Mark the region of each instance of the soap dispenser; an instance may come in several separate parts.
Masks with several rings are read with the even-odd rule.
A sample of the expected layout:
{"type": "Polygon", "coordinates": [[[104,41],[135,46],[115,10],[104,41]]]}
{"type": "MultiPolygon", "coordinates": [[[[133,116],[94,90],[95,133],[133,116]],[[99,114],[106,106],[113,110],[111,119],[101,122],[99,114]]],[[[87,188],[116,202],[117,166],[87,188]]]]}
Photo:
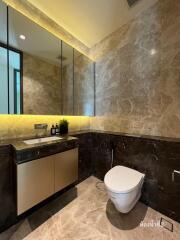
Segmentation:
{"type": "Polygon", "coordinates": [[[56,135],[56,129],[54,125],[52,125],[51,130],[51,135],[56,135]]]}
{"type": "Polygon", "coordinates": [[[56,124],[55,131],[57,136],[58,134],[59,136],[60,131],[59,133],[59,127],[57,123],[56,124]]]}

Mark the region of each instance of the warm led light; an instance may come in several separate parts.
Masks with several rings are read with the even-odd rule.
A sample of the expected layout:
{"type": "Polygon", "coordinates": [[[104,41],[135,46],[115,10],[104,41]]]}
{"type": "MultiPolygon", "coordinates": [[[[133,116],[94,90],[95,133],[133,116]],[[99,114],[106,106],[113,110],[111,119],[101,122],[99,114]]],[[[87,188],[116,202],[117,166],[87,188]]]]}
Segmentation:
{"type": "Polygon", "coordinates": [[[26,38],[24,35],[20,35],[19,38],[23,40],[27,39],[26,38]]]}
{"type": "Polygon", "coordinates": [[[91,117],[85,116],[77,116],[47,115],[12,115],[0,114],[0,139],[7,138],[17,138],[21,136],[24,137],[34,136],[35,132],[34,131],[34,124],[44,123],[44,122],[48,124],[48,134],[53,123],[54,124],[59,123],[59,121],[63,119],[67,119],[69,123],[69,131],[70,133],[76,131],[85,130],[89,130],[90,128],[90,121],[91,117]]]}
{"type": "Polygon", "coordinates": [[[48,17],[44,18],[45,17],[40,18],[37,13],[36,15],[37,9],[33,8],[34,9],[33,11],[29,4],[29,8],[28,5],[25,0],[22,4],[22,1],[21,1],[3,0],[6,4],[12,7],[22,14],[30,19],[37,24],[53,34],[55,36],[61,40],[62,40],[89,58],[93,61],[97,60],[95,59],[97,58],[92,57],[89,51],[90,49],[86,46],[80,42],[78,43],[76,38],[74,39],[73,37],[69,37],[68,38],[69,34],[64,34],[60,32],[62,31],[57,30],[57,25],[54,29],[50,23],[48,23],[48,17]]]}

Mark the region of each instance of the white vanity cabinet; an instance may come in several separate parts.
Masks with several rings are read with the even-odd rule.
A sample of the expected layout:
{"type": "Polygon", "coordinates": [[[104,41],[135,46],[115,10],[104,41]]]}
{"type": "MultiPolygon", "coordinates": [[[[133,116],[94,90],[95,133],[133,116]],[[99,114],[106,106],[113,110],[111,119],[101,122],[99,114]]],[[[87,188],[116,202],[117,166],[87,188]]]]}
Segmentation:
{"type": "Polygon", "coordinates": [[[52,156],[45,157],[35,160],[30,161],[23,163],[17,165],[17,214],[19,215],[31,208],[60,190],[73,183],[78,179],[78,147],[70,150],[63,152],[51,155],[52,156]]]}

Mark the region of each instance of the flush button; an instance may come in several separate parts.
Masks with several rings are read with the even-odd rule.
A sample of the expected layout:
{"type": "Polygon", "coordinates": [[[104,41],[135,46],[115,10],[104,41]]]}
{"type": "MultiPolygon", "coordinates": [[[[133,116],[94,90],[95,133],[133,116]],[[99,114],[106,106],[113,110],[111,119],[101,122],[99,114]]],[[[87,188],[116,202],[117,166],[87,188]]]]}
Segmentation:
{"type": "Polygon", "coordinates": [[[176,181],[175,180],[175,175],[179,175],[180,177],[180,171],[174,170],[172,173],[172,182],[176,181]]]}

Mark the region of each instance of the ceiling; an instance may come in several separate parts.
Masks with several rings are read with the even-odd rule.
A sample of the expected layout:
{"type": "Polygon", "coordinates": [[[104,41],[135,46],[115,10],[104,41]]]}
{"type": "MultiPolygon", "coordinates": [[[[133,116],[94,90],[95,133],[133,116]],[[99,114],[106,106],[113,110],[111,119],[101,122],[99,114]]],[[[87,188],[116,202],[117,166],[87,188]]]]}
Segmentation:
{"type": "MultiPolygon", "coordinates": [[[[51,64],[55,65],[59,67],[61,63],[60,61],[61,53],[61,43],[60,39],[55,36],[14,9],[10,7],[9,8],[9,45],[14,48],[23,52],[39,58],[51,64]],[[19,36],[24,35],[26,39],[22,40],[19,36]]],[[[0,27],[0,43],[7,45],[7,16],[6,5],[0,1],[0,20],[1,18],[0,27]]],[[[73,48],[64,42],[63,41],[62,45],[63,67],[67,64],[73,64],[73,48]]],[[[19,61],[17,60],[19,55],[12,51],[10,51],[10,65],[18,69],[17,65],[19,61]]],[[[0,47],[0,64],[7,64],[7,51],[4,47],[0,47]]],[[[76,55],[77,57],[77,50],[76,55]]]]}
{"type": "Polygon", "coordinates": [[[51,1],[43,0],[27,0],[31,3],[38,8],[52,19],[61,26],[67,31],[73,35],[88,47],[90,48],[97,43],[116,30],[131,19],[136,15],[156,2],[158,0],[140,0],[130,8],[126,0],[55,0],[51,1]]]}
{"type": "MultiPolygon", "coordinates": [[[[10,46],[22,51],[38,57],[45,61],[55,65],[60,66],[61,46],[61,41],[52,34],[47,31],[23,15],[12,8],[9,8],[9,42],[10,46]],[[26,37],[25,41],[20,38],[20,35],[24,35],[26,37]]],[[[67,64],[73,61],[73,52],[72,47],[63,42],[63,50],[62,55],[63,53],[64,60],[63,64],[67,64]]]]}

